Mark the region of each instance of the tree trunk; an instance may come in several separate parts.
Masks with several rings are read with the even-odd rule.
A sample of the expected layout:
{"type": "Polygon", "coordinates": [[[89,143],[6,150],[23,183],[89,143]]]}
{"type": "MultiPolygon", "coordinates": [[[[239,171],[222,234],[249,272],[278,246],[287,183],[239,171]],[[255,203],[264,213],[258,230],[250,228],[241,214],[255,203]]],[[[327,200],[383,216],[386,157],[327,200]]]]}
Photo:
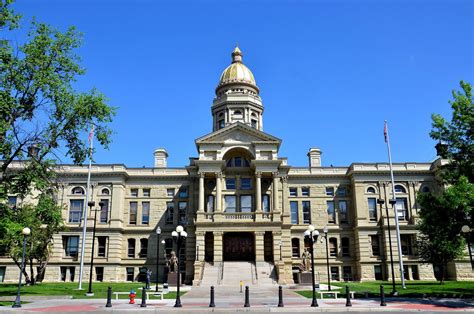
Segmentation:
{"type": "Polygon", "coordinates": [[[30,258],[30,276],[31,280],[30,284],[33,285],[35,285],[36,281],[35,280],[34,270],[33,263],[33,259],[30,258]]]}
{"type": "Polygon", "coordinates": [[[25,267],[21,268],[21,263],[15,258],[13,258],[13,259],[15,263],[18,267],[20,270],[21,271],[22,271],[25,278],[25,281],[27,284],[30,283],[30,278],[27,272],[26,271],[26,265],[25,263],[25,267]]]}
{"type": "Polygon", "coordinates": [[[440,266],[441,270],[441,274],[440,285],[443,285],[444,284],[445,276],[445,266],[443,262],[440,266]]]}

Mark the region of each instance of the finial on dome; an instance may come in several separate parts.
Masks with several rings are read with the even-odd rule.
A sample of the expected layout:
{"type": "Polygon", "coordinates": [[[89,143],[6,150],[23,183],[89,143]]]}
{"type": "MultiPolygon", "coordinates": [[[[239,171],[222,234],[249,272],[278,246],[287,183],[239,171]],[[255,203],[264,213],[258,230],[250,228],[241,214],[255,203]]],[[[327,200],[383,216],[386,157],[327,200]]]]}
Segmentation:
{"type": "Polygon", "coordinates": [[[238,46],[238,44],[236,44],[236,46],[233,51],[232,54],[232,63],[239,62],[241,63],[242,61],[242,53],[238,46]]]}

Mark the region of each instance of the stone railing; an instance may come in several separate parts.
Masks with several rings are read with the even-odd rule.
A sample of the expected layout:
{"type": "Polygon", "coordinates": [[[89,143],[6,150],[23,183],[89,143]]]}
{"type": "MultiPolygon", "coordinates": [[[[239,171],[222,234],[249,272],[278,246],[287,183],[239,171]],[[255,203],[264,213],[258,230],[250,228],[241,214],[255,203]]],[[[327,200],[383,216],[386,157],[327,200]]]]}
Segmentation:
{"type": "Polygon", "coordinates": [[[249,212],[238,212],[234,213],[223,213],[225,220],[241,220],[254,221],[255,217],[255,213],[249,212]]]}

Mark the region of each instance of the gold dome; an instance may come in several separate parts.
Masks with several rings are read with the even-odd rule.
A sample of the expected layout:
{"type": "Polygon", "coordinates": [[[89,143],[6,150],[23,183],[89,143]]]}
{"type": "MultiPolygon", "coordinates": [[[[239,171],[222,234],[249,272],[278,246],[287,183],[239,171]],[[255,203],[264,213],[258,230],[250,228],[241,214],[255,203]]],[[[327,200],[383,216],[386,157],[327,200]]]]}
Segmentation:
{"type": "Polygon", "coordinates": [[[232,53],[232,64],[225,69],[222,74],[219,81],[218,88],[224,85],[238,83],[242,83],[246,84],[251,85],[257,89],[256,82],[252,73],[242,62],[242,53],[237,46],[232,53]]]}

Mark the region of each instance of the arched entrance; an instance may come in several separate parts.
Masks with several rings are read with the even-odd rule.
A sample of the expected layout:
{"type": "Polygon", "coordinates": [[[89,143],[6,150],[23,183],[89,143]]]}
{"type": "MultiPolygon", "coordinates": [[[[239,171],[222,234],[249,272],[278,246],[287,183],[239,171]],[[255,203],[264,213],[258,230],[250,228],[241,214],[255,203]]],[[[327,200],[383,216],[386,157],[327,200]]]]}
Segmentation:
{"type": "Polygon", "coordinates": [[[230,232],[224,234],[223,239],[223,257],[224,261],[255,261],[255,241],[254,234],[249,232],[230,232]]]}

